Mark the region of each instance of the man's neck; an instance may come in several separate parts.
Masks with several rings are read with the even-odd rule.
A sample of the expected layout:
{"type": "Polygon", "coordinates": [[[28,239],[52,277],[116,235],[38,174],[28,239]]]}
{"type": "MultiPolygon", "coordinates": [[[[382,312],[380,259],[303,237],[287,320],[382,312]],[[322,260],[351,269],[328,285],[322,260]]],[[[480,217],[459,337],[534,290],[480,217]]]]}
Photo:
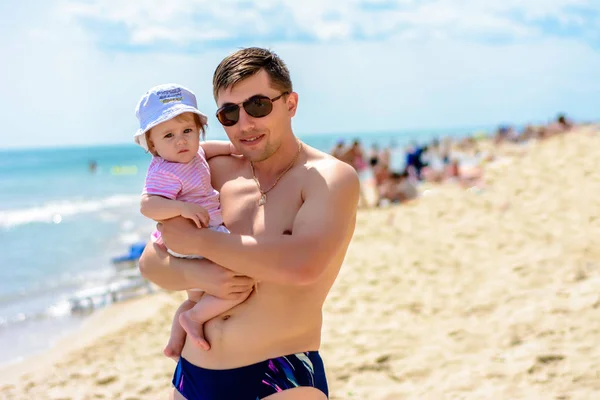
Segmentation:
{"type": "Polygon", "coordinates": [[[284,140],[278,150],[268,158],[262,161],[253,163],[254,169],[256,176],[267,181],[278,178],[290,165],[296,158],[297,158],[300,142],[293,134],[284,140]]]}

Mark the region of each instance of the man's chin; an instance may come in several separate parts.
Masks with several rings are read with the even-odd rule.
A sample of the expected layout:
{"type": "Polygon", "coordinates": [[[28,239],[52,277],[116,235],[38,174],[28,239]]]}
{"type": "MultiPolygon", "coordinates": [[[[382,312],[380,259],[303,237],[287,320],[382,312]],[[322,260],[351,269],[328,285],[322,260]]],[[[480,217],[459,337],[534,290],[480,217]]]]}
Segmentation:
{"type": "Polygon", "coordinates": [[[257,163],[265,160],[269,157],[263,152],[242,152],[243,156],[248,160],[254,163],[257,163]]]}

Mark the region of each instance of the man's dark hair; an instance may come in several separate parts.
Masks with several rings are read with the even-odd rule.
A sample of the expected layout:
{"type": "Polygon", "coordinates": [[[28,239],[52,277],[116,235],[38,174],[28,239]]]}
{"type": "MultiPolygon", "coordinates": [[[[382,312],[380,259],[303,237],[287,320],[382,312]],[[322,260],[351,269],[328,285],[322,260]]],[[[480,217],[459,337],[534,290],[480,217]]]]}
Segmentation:
{"type": "Polygon", "coordinates": [[[288,68],[278,55],[271,50],[255,47],[252,47],[239,50],[223,59],[216,69],[213,78],[213,93],[215,100],[219,91],[223,89],[229,89],[245,79],[254,75],[261,70],[265,70],[270,79],[272,87],[283,92],[292,92],[293,88],[288,68]]]}

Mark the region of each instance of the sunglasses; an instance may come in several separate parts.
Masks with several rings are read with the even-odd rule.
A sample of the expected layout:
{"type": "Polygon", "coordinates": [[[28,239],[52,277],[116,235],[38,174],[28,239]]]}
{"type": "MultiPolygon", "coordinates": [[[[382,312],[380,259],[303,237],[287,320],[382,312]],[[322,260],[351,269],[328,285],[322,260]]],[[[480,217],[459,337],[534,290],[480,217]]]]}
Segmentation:
{"type": "Polygon", "coordinates": [[[221,124],[228,127],[235,125],[239,120],[240,104],[241,104],[248,115],[254,118],[261,118],[271,114],[273,107],[273,103],[283,96],[289,94],[289,92],[284,92],[273,98],[262,95],[257,95],[253,96],[241,103],[235,104],[226,104],[217,110],[216,116],[221,124]]]}

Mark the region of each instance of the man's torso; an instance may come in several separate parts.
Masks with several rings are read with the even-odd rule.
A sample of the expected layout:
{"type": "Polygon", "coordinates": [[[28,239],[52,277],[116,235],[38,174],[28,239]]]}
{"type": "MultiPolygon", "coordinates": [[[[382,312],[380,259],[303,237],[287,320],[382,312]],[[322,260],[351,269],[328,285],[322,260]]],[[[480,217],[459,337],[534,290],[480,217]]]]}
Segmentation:
{"type": "MultiPolygon", "coordinates": [[[[256,291],[243,303],[206,323],[204,328],[205,334],[211,346],[211,350],[206,352],[196,347],[190,342],[186,343],[183,354],[187,360],[199,366],[216,369],[233,368],[288,354],[319,349],[322,318],[321,312],[323,303],[338,273],[352,234],[350,231],[346,241],[318,281],[310,285],[285,286],[268,282],[260,282],[256,291]]],[[[258,206],[260,193],[252,177],[249,164],[243,160],[232,157],[220,157],[211,159],[213,185],[221,194],[221,207],[225,224],[232,233],[258,236],[291,234],[295,217],[303,202],[303,190],[309,168],[313,168],[321,162],[330,162],[332,157],[307,147],[308,162],[299,163],[283,176],[278,183],[267,195],[267,203],[263,206],[258,206]]]]}

